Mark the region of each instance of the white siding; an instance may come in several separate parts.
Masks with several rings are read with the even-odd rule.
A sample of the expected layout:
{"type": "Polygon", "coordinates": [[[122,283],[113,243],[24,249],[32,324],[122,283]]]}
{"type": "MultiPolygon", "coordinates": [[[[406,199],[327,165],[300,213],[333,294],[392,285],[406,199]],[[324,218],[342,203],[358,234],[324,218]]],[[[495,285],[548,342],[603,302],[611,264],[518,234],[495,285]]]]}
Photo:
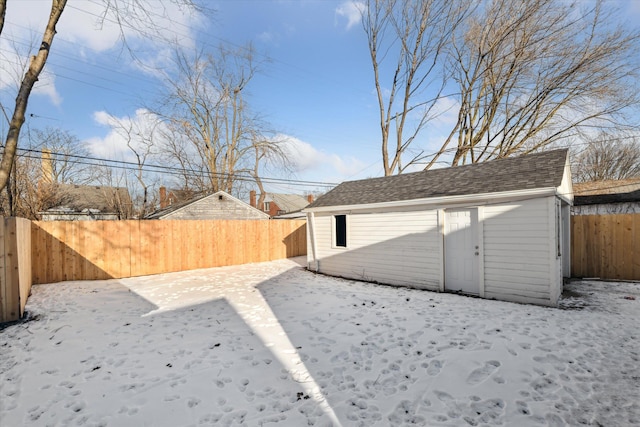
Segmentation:
{"type": "MultiPolygon", "coordinates": [[[[308,258],[310,268],[326,274],[360,280],[415,287],[439,291],[443,282],[443,242],[438,215],[444,208],[417,211],[416,207],[397,212],[358,213],[338,212],[334,214],[347,214],[347,248],[332,247],[333,214],[316,212],[309,230],[309,242],[311,250],[311,232],[316,238],[316,259],[310,251],[308,258]]],[[[479,215],[480,269],[480,295],[486,298],[555,306],[562,288],[562,258],[557,256],[556,197],[548,197],[480,206],[479,215]]]]}
{"type": "Polygon", "coordinates": [[[554,273],[555,265],[550,266],[550,260],[555,258],[554,244],[549,241],[551,235],[555,238],[555,204],[553,196],[506,204],[484,206],[484,261],[485,297],[506,300],[553,305],[556,284],[558,280],[554,273]]]}
{"type": "Polygon", "coordinates": [[[194,202],[175,211],[161,217],[162,219],[181,220],[266,220],[269,216],[250,206],[225,195],[213,194],[194,202]]]}
{"type": "Polygon", "coordinates": [[[573,191],[571,171],[569,157],[567,157],[563,174],[561,185],[557,189],[557,194],[559,197],[567,202],[573,203],[574,197],[573,191]]]}
{"type": "Polygon", "coordinates": [[[439,289],[441,263],[438,230],[437,210],[427,211],[368,213],[355,213],[347,215],[347,248],[332,248],[332,227],[333,215],[316,213],[314,221],[320,272],[343,277],[437,290],[439,289]]]}

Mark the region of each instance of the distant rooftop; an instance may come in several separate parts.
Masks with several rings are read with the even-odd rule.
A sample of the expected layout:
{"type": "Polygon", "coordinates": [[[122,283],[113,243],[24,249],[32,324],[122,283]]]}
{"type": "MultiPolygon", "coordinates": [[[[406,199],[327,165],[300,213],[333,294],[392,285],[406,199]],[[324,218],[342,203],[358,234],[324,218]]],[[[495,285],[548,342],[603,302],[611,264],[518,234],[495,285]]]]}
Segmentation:
{"type": "Polygon", "coordinates": [[[60,202],[51,210],[71,211],[80,212],[87,211],[105,213],[113,213],[117,212],[117,206],[123,206],[130,207],[132,203],[128,190],[122,187],[96,186],[65,184],[48,184],[56,187],[56,191],[60,193],[60,202]]]}
{"type": "Polygon", "coordinates": [[[574,184],[574,206],[584,205],[631,202],[636,202],[640,201],[640,177],[620,180],[614,180],[594,181],[574,184]]]}

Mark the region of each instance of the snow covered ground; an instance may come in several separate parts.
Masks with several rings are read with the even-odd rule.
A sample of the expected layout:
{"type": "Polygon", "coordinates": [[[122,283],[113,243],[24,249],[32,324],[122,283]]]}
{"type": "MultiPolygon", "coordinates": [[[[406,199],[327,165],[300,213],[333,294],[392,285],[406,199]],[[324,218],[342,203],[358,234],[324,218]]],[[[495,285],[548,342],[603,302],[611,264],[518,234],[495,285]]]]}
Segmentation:
{"type": "Polygon", "coordinates": [[[570,296],[564,299],[560,310],[328,278],[302,270],[297,259],[117,280],[72,282],[35,286],[27,307],[33,320],[0,330],[0,426],[62,425],[113,426],[269,425],[302,426],[505,425],[509,426],[568,425],[626,426],[640,424],[640,283],[577,282],[566,287],[570,296]]]}

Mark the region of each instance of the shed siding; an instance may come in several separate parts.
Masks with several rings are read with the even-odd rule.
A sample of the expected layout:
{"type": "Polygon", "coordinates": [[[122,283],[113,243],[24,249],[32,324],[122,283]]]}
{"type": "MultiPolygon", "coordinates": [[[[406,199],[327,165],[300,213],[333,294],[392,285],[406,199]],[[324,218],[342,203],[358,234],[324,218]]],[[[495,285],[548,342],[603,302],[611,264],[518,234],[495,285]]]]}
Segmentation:
{"type": "Polygon", "coordinates": [[[231,220],[229,219],[244,220],[268,219],[268,216],[263,214],[247,205],[242,204],[223,195],[221,201],[216,194],[204,198],[182,208],[163,216],[162,219],[182,220],[191,220],[195,219],[202,220],[231,220]]]}
{"type": "Polygon", "coordinates": [[[549,304],[552,297],[552,285],[556,279],[552,277],[549,261],[552,256],[550,250],[553,246],[549,244],[550,230],[555,230],[555,223],[551,221],[554,217],[549,211],[554,197],[533,199],[509,204],[491,205],[484,207],[484,255],[485,297],[505,300],[533,302],[549,304]]]}
{"type": "Polygon", "coordinates": [[[439,289],[441,263],[440,259],[437,223],[437,211],[419,211],[349,214],[347,218],[347,248],[332,248],[332,224],[333,216],[328,214],[316,214],[314,221],[317,241],[317,254],[319,262],[319,271],[326,274],[362,280],[368,280],[397,285],[417,287],[434,290],[439,289]]]}

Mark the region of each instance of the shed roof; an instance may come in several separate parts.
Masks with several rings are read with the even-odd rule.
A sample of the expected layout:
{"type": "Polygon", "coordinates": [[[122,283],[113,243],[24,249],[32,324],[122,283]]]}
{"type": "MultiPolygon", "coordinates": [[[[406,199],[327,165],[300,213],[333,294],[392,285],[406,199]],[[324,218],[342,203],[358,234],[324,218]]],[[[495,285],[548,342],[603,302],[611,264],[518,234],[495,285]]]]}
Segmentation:
{"type": "Polygon", "coordinates": [[[568,149],[560,149],[517,157],[498,159],[487,162],[377,178],[344,182],[316,200],[308,208],[370,204],[440,197],[470,195],[545,188],[555,188],[561,185],[568,154],[568,149]]]}

